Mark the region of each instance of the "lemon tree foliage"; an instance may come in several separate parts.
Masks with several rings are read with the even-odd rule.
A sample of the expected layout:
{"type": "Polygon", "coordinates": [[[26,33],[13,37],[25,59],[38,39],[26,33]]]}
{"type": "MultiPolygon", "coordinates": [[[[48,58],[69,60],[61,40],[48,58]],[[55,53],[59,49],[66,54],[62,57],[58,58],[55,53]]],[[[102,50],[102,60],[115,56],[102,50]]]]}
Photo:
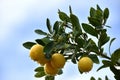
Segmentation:
{"type": "MultiPolygon", "coordinates": [[[[64,12],[60,10],[58,10],[58,12],[59,20],[55,21],[52,25],[48,17],[46,20],[46,24],[48,31],[49,32],[46,32],[40,29],[36,29],[35,32],[36,33],[40,35],[44,36],[44,37],[37,39],[36,38],[34,42],[29,41],[24,43],[23,44],[24,47],[30,50],[30,55],[31,59],[41,65],[35,69],[35,77],[39,78],[44,77],[45,77],[45,80],[55,80],[55,76],[63,74],[65,72],[62,70],[64,67],[66,62],[69,61],[73,62],[74,65],[75,63],[77,67],[78,65],[78,69],[80,73],[80,74],[91,71],[94,67],[93,64],[99,64],[99,56],[103,58],[102,61],[103,65],[100,67],[99,67],[97,71],[98,71],[104,68],[109,67],[110,71],[114,73],[114,77],[116,80],[120,80],[120,75],[119,77],[120,71],[120,70],[115,67],[120,67],[120,48],[115,50],[112,54],[110,51],[110,49],[112,42],[116,39],[114,38],[111,39],[109,35],[107,33],[107,28],[110,28],[110,26],[106,25],[107,20],[109,16],[109,10],[108,8],[102,9],[97,4],[96,8],[92,7],[90,9],[90,14],[88,17],[88,23],[80,23],[80,21],[78,17],[74,14],[71,7],[69,7],[69,14],[67,14],[64,12]],[[104,49],[104,45],[108,43],[109,41],[109,54],[105,54],[104,49]],[[96,40],[93,39],[96,38],[96,40]]],[[[105,80],[109,80],[110,79],[106,76],[105,75],[105,80]]],[[[90,80],[94,80],[96,79],[92,76],[90,80]]],[[[98,80],[103,80],[100,78],[98,78],[98,80]]]]}

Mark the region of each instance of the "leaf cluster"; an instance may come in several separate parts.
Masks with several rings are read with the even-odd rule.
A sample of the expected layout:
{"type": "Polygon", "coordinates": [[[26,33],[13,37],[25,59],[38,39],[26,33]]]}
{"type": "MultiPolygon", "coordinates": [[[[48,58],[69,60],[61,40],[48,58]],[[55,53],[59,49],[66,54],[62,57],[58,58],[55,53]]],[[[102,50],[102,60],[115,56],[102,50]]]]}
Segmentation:
{"type": "MultiPolygon", "coordinates": [[[[96,8],[91,7],[89,12],[90,14],[88,17],[88,23],[80,23],[79,19],[73,12],[71,6],[69,6],[69,14],[66,13],[60,10],[58,10],[58,12],[59,20],[55,21],[56,22],[52,25],[48,17],[46,20],[46,24],[48,31],[49,32],[46,32],[40,29],[36,29],[35,32],[36,33],[40,35],[40,36],[43,35],[44,37],[39,39],[35,39],[35,42],[30,42],[30,41],[23,43],[23,46],[28,49],[30,49],[35,43],[40,44],[44,46],[44,50],[45,56],[47,59],[51,59],[51,55],[56,52],[63,54],[67,62],[67,60],[68,60],[72,61],[75,65],[78,62],[81,57],[86,56],[90,57],[93,61],[94,63],[99,64],[99,60],[98,56],[100,56],[107,59],[102,61],[103,65],[98,69],[98,71],[103,68],[109,67],[111,71],[115,74],[115,78],[118,80],[118,78],[120,79],[119,75],[118,77],[118,72],[120,75],[120,70],[118,70],[114,67],[116,66],[120,66],[120,49],[118,49],[114,52],[113,52],[111,56],[110,49],[111,45],[115,38],[114,38],[110,40],[110,37],[107,33],[107,27],[111,28],[109,27],[111,26],[106,25],[107,20],[109,16],[109,9],[107,8],[106,7],[103,11],[97,4],[96,8]],[[104,54],[104,45],[109,42],[110,41],[109,48],[109,52],[110,56],[104,54]],[[92,38],[88,36],[91,35],[92,37],[92,38]],[[96,40],[93,39],[96,38],[96,40]]],[[[34,77],[41,77],[45,76],[43,69],[43,67],[39,67],[34,70],[37,72],[34,77]]],[[[54,77],[52,76],[46,76],[46,80],[54,80],[54,77]]],[[[92,76],[91,80],[95,80],[92,76]]],[[[106,76],[106,80],[108,80],[107,78],[106,76]]],[[[82,73],[81,70],[80,73],[82,73]]],[[[102,79],[97,79],[100,80],[102,79]]],[[[62,72],[61,73],[62,75],[62,72]]]]}

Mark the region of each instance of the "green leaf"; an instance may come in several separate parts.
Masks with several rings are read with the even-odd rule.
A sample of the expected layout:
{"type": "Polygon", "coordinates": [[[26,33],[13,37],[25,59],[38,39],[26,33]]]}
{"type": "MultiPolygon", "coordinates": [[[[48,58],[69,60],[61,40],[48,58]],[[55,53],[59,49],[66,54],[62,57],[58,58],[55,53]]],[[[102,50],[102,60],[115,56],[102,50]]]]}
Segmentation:
{"type": "Polygon", "coordinates": [[[72,14],[72,10],[71,6],[69,6],[69,10],[70,14],[72,14]]]}
{"type": "Polygon", "coordinates": [[[44,71],[44,67],[38,67],[33,71],[38,72],[44,71]]]}
{"type": "Polygon", "coordinates": [[[53,30],[55,31],[55,35],[58,31],[59,29],[59,23],[60,22],[56,21],[53,27],[53,30]]]}
{"type": "Polygon", "coordinates": [[[92,80],[96,80],[93,76],[89,79],[92,80]]]}
{"type": "Polygon", "coordinates": [[[98,80],[102,80],[99,76],[98,80]]]}
{"type": "Polygon", "coordinates": [[[97,46],[95,42],[90,38],[86,43],[84,46],[84,50],[85,48],[86,50],[91,52],[98,53],[99,51],[97,46]]]}
{"type": "Polygon", "coordinates": [[[109,16],[109,9],[107,8],[104,9],[104,13],[103,16],[104,14],[104,19],[107,19],[109,16]]]}
{"type": "Polygon", "coordinates": [[[76,61],[76,55],[75,54],[76,52],[72,55],[71,60],[74,64],[78,63],[76,61]]]}
{"type": "Polygon", "coordinates": [[[36,39],[35,41],[39,44],[45,46],[45,43],[41,40],[43,39],[36,39]]]}
{"type": "Polygon", "coordinates": [[[53,76],[45,76],[45,80],[55,80],[55,77],[53,76]]]}
{"type": "Polygon", "coordinates": [[[102,10],[98,4],[97,4],[96,8],[97,6],[97,10],[103,11],[102,10]]]}
{"type": "Polygon", "coordinates": [[[34,45],[37,43],[31,42],[26,42],[22,44],[24,45],[23,46],[28,49],[29,49],[34,45]]]}
{"type": "Polygon", "coordinates": [[[118,61],[120,58],[120,48],[116,50],[115,50],[113,54],[111,56],[111,60],[113,64],[119,63],[118,62],[118,61]]]}
{"type": "Polygon", "coordinates": [[[49,37],[45,37],[41,39],[45,44],[45,45],[52,41],[52,39],[51,41],[49,37]]]}
{"type": "Polygon", "coordinates": [[[40,44],[44,46],[50,42],[51,42],[50,38],[49,37],[45,37],[43,38],[34,40],[39,44],[40,44]]]}
{"type": "Polygon", "coordinates": [[[98,21],[99,19],[102,24],[103,16],[102,11],[98,10],[96,10],[95,17],[96,19],[97,17],[98,21]]]}
{"type": "Polygon", "coordinates": [[[47,59],[50,59],[52,54],[53,49],[55,44],[54,41],[49,42],[44,48],[45,56],[47,59]]]}
{"type": "Polygon", "coordinates": [[[94,17],[96,11],[95,10],[92,6],[90,9],[90,17],[94,17]]]}
{"type": "Polygon", "coordinates": [[[94,63],[99,64],[99,60],[97,56],[98,55],[92,54],[89,55],[89,56],[92,60],[94,63]]]}
{"type": "Polygon", "coordinates": [[[75,36],[81,34],[82,34],[81,26],[80,25],[78,17],[73,14],[70,14],[70,17],[73,28],[73,32],[75,36]]]}
{"type": "Polygon", "coordinates": [[[60,50],[65,49],[65,44],[67,43],[63,42],[58,42],[58,44],[57,42],[55,46],[56,50],[60,50]]]}
{"type": "Polygon", "coordinates": [[[50,23],[50,21],[47,17],[46,23],[48,30],[52,35],[52,27],[50,23]]]}
{"type": "Polygon", "coordinates": [[[98,71],[104,68],[109,67],[107,66],[103,65],[96,70],[98,71]]]}
{"type": "Polygon", "coordinates": [[[103,65],[97,69],[97,71],[101,70],[101,69],[109,67],[113,65],[111,61],[106,60],[102,60],[103,65]]]}
{"type": "Polygon", "coordinates": [[[105,80],[109,80],[107,76],[105,76],[105,80]]]}
{"type": "Polygon", "coordinates": [[[61,68],[58,73],[58,75],[59,75],[63,74],[63,70],[61,68]]]}
{"type": "Polygon", "coordinates": [[[76,36],[75,41],[78,45],[78,47],[81,47],[79,48],[83,47],[84,43],[85,43],[84,39],[81,38],[81,37],[77,37],[76,36]]]}
{"type": "Polygon", "coordinates": [[[102,60],[102,63],[107,67],[112,66],[113,65],[111,61],[106,60],[102,60]]]}
{"type": "Polygon", "coordinates": [[[59,13],[59,18],[63,21],[70,22],[70,18],[69,17],[66,13],[62,12],[59,10],[58,15],[59,13]]]}
{"type": "Polygon", "coordinates": [[[119,80],[120,78],[120,70],[117,70],[114,66],[110,66],[110,70],[114,73],[115,76],[114,76],[116,80],[119,80]]]}
{"type": "Polygon", "coordinates": [[[99,46],[102,46],[110,40],[110,38],[111,37],[107,36],[106,30],[102,30],[99,41],[99,46]]]}
{"type": "Polygon", "coordinates": [[[95,28],[100,29],[102,28],[102,23],[99,19],[92,17],[88,17],[88,20],[91,25],[95,26],[95,28]]]}
{"type": "Polygon", "coordinates": [[[44,67],[38,67],[33,71],[37,72],[34,76],[38,78],[42,77],[46,75],[44,71],[44,67]]]}
{"type": "Polygon", "coordinates": [[[105,25],[109,16],[109,9],[107,8],[105,8],[103,14],[103,18],[104,20],[103,25],[105,25]]]}
{"type": "Polygon", "coordinates": [[[47,35],[47,33],[39,29],[37,29],[36,28],[35,33],[42,35],[47,35]]]}
{"type": "Polygon", "coordinates": [[[112,38],[110,41],[109,48],[109,54],[111,55],[110,49],[111,45],[116,38],[112,38]]]}
{"type": "Polygon", "coordinates": [[[37,79],[38,78],[42,77],[46,75],[44,71],[40,71],[42,72],[38,72],[34,75],[37,79]]]}
{"type": "Polygon", "coordinates": [[[82,23],[82,26],[86,33],[90,33],[88,34],[95,36],[97,39],[98,37],[98,35],[96,30],[91,26],[85,23],[82,23]]]}

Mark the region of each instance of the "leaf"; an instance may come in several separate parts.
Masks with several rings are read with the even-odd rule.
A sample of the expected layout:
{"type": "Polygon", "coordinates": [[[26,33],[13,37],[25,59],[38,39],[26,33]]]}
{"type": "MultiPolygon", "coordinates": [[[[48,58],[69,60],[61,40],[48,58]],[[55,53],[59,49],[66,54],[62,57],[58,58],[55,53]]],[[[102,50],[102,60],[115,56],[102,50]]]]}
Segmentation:
{"type": "Polygon", "coordinates": [[[45,80],[55,80],[55,77],[53,76],[45,76],[45,80]]]}
{"type": "Polygon", "coordinates": [[[113,64],[119,63],[118,62],[118,61],[120,58],[120,48],[116,50],[115,50],[113,54],[111,56],[111,60],[113,64]]]}
{"type": "Polygon", "coordinates": [[[97,56],[98,55],[92,54],[89,55],[89,56],[92,60],[94,63],[99,64],[99,60],[97,56]]]}
{"type": "Polygon", "coordinates": [[[110,40],[110,38],[111,37],[107,36],[106,30],[102,30],[99,41],[99,46],[102,46],[110,40]]]}
{"type": "Polygon", "coordinates": [[[95,10],[92,6],[90,9],[90,17],[94,17],[95,13],[95,10]]]}
{"type": "Polygon", "coordinates": [[[92,80],[96,80],[93,76],[89,79],[92,80]]]}
{"type": "Polygon", "coordinates": [[[85,23],[82,23],[82,26],[86,33],[90,33],[88,34],[95,36],[97,39],[98,37],[98,35],[96,30],[91,26],[85,23]]]}
{"type": "Polygon", "coordinates": [[[70,14],[72,14],[72,10],[71,6],[69,6],[69,10],[70,14]]]}
{"type": "Polygon", "coordinates": [[[73,32],[75,36],[81,34],[82,34],[81,26],[80,25],[78,17],[73,14],[70,14],[70,17],[73,28],[73,32]]]}
{"type": "Polygon", "coordinates": [[[108,67],[113,65],[111,61],[106,60],[102,60],[102,62],[105,66],[109,66],[108,67]]]}
{"type": "Polygon", "coordinates": [[[102,80],[99,76],[98,80],[102,80]]]}
{"type": "Polygon", "coordinates": [[[101,69],[112,66],[113,65],[111,61],[106,60],[102,60],[103,65],[96,70],[99,71],[101,69]]]}
{"type": "Polygon", "coordinates": [[[76,55],[75,54],[76,52],[72,55],[71,60],[74,64],[78,63],[76,61],[76,55]]]}
{"type": "Polygon", "coordinates": [[[110,49],[111,45],[116,38],[112,38],[109,45],[109,54],[111,55],[110,49]]]}
{"type": "Polygon", "coordinates": [[[96,26],[94,27],[98,29],[102,28],[102,24],[100,20],[96,18],[90,17],[88,17],[88,20],[91,25],[96,26]]]}
{"type": "Polygon", "coordinates": [[[105,76],[105,80],[109,80],[107,76],[105,76]]]}
{"type": "Polygon", "coordinates": [[[50,60],[52,52],[54,47],[54,43],[55,45],[54,41],[49,42],[44,48],[45,56],[48,60],[49,58],[50,60]]]}
{"type": "Polygon", "coordinates": [[[98,4],[97,4],[96,8],[97,6],[97,10],[103,11],[102,10],[98,4]]]}
{"type": "Polygon", "coordinates": [[[98,71],[104,68],[109,67],[107,66],[103,65],[96,70],[98,71]]]}
{"type": "Polygon", "coordinates": [[[103,25],[105,25],[109,16],[109,9],[107,8],[105,8],[103,14],[103,18],[104,20],[103,25]]]}
{"type": "Polygon", "coordinates": [[[44,47],[45,45],[45,43],[41,40],[43,39],[36,39],[35,41],[39,44],[43,45],[44,47]]]}
{"type": "Polygon", "coordinates": [[[102,37],[104,38],[101,38],[100,42],[101,40],[100,45],[101,46],[102,46],[110,40],[110,37],[107,36],[106,38],[102,37]],[[103,39],[103,40],[102,41],[102,39],[103,39]]]}
{"type": "Polygon", "coordinates": [[[59,29],[59,23],[60,22],[56,21],[53,27],[53,30],[55,31],[55,35],[58,31],[59,29]]]}
{"type": "Polygon", "coordinates": [[[38,78],[42,77],[46,75],[44,71],[40,71],[42,72],[38,72],[34,75],[37,79],[38,78]]]}
{"type": "Polygon", "coordinates": [[[99,51],[97,46],[95,42],[90,38],[86,43],[84,46],[84,50],[85,49],[91,52],[98,53],[99,51]]]}
{"type": "Polygon", "coordinates": [[[101,10],[96,10],[95,17],[96,18],[102,23],[103,18],[103,14],[101,10]]]}
{"type": "Polygon", "coordinates": [[[23,46],[28,49],[29,49],[34,45],[37,43],[31,42],[26,42],[22,44],[24,45],[23,46]]]}
{"type": "Polygon", "coordinates": [[[61,68],[58,73],[58,75],[59,75],[63,74],[63,70],[61,68]]]}
{"type": "Polygon", "coordinates": [[[103,16],[104,14],[104,19],[107,19],[109,16],[109,10],[110,9],[106,8],[104,10],[103,16]]]}
{"type": "Polygon", "coordinates": [[[44,46],[50,42],[51,42],[50,38],[49,37],[45,37],[43,38],[34,40],[39,44],[40,44],[44,46]]]}
{"type": "Polygon", "coordinates": [[[47,35],[47,33],[39,29],[37,29],[36,28],[35,33],[42,35],[47,35]]]}
{"type": "Polygon", "coordinates": [[[58,15],[59,13],[59,18],[63,21],[70,22],[70,18],[69,17],[66,13],[62,12],[59,10],[58,15]]]}
{"type": "Polygon", "coordinates": [[[52,41],[52,39],[51,41],[49,37],[45,37],[41,39],[45,44],[45,45],[52,41]]]}
{"type": "Polygon", "coordinates": [[[114,73],[115,76],[114,76],[116,80],[119,80],[120,78],[120,70],[117,70],[114,66],[110,66],[110,70],[114,73]]]}
{"type": "Polygon", "coordinates": [[[81,46],[82,48],[85,42],[84,39],[81,38],[81,37],[77,37],[76,36],[75,41],[81,49],[81,46]]]}
{"type": "Polygon", "coordinates": [[[50,21],[47,17],[46,23],[48,30],[52,35],[52,28],[51,30],[52,27],[50,23],[50,21]]]}
{"type": "Polygon", "coordinates": [[[38,67],[33,71],[38,72],[44,71],[44,67],[38,67]]]}

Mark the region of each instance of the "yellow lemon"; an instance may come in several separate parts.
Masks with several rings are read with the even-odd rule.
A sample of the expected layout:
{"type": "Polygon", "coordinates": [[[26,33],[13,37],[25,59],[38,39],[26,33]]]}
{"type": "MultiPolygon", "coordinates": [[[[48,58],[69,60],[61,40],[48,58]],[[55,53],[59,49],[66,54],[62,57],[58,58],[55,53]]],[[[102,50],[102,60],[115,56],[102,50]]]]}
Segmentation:
{"type": "Polygon", "coordinates": [[[46,59],[43,51],[44,47],[42,45],[36,44],[32,46],[30,50],[30,56],[32,60],[36,61],[42,65],[43,65],[47,62],[49,61],[46,59]]]}
{"type": "Polygon", "coordinates": [[[78,65],[78,69],[79,67],[80,71],[84,72],[88,72],[92,69],[93,65],[93,61],[88,57],[83,57],[79,60],[78,65]]]}
{"type": "Polygon", "coordinates": [[[59,53],[54,53],[52,56],[51,61],[51,65],[54,67],[59,69],[64,67],[66,59],[65,61],[65,59],[63,55],[59,53]]]}
{"type": "Polygon", "coordinates": [[[52,76],[54,76],[58,73],[58,69],[53,67],[51,64],[51,62],[49,62],[45,64],[44,68],[45,74],[52,76]]]}

